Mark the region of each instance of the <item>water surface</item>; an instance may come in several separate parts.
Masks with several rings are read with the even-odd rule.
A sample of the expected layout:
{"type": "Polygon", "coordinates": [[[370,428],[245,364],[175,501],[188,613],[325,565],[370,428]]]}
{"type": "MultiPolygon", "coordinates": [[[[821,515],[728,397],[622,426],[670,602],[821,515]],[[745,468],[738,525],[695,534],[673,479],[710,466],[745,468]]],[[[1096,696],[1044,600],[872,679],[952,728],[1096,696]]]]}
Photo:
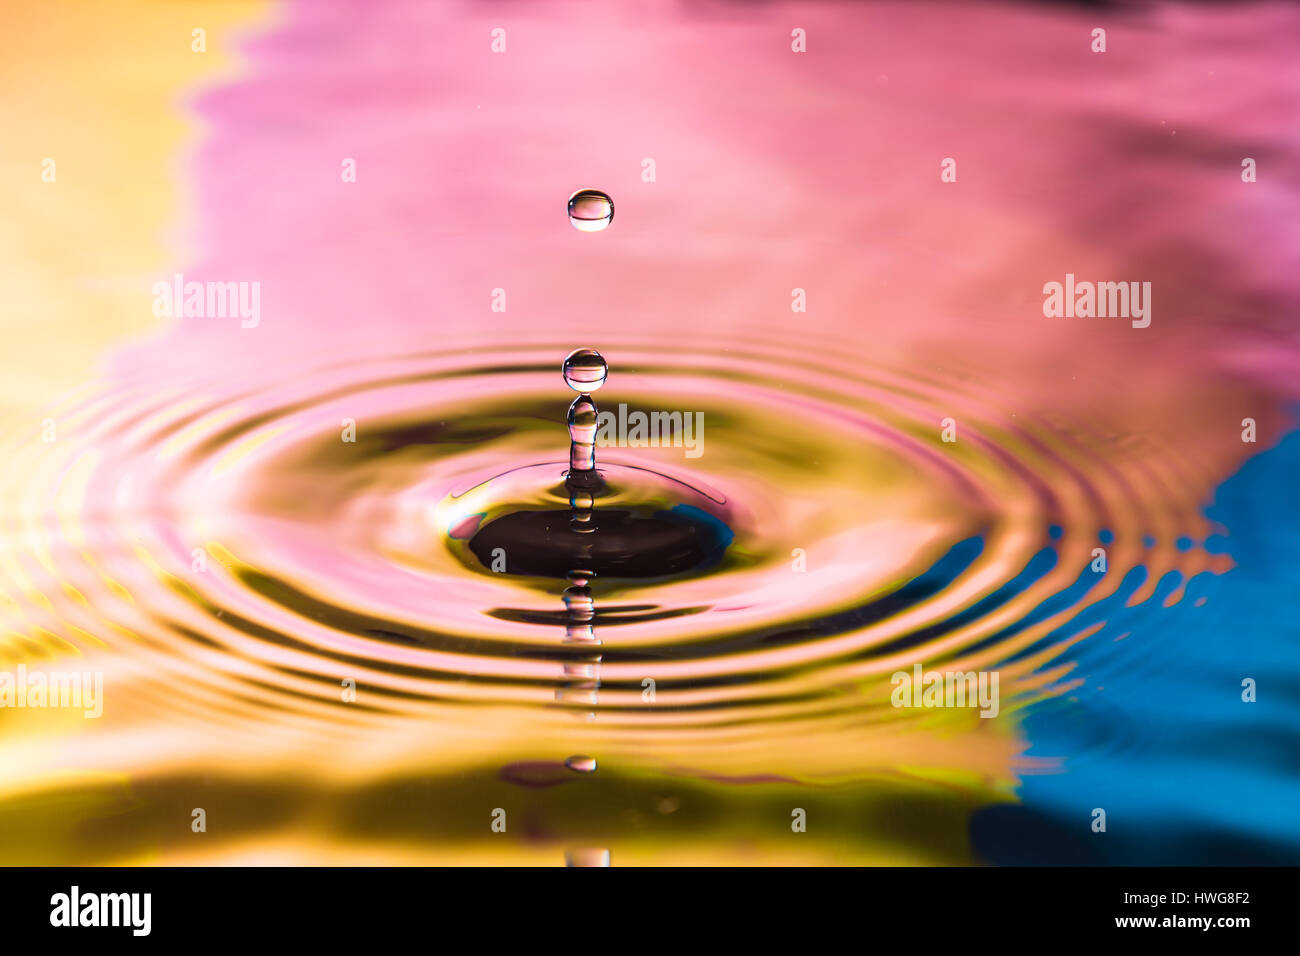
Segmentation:
{"type": "Polygon", "coordinates": [[[118,276],[144,315],[155,279],[259,282],[260,318],[159,318],[147,339],[116,342],[81,388],[6,430],[0,558],[6,665],[103,671],[105,715],[2,711],[0,825],[9,862],[651,863],[1297,862],[1296,792],[1295,509],[1297,158],[1294,7],[1153,6],[1132,12],[1001,4],[532,5],[288,3],[241,41],[242,70],[182,99],[203,132],[176,175],[193,213],[149,277],[118,276]],[[611,361],[599,407],[703,413],[703,448],[601,448],[614,492],[593,509],[715,520],[728,542],[720,559],[662,573],[561,577],[494,571],[468,545],[472,532],[517,509],[570,509],[563,356],[590,345],[611,361]],[[1043,318],[1042,285],[1066,276],[1152,282],[1153,322],[1043,318]],[[999,714],[891,706],[891,674],[915,666],[1000,674],[999,714]],[[608,191],[619,215],[597,234],[571,226],[567,198],[587,186],[608,191]],[[1105,55],[1089,51],[1094,26],[1109,30],[1105,55]],[[1241,182],[1245,156],[1259,159],[1259,182],[1241,182]],[[943,158],[957,158],[957,182],[940,181],[943,158]],[[1258,681],[1258,702],[1240,701],[1245,677],[1258,681]],[[793,28],[806,30],[808,53],[791,52],[793,28]],[[1107,810],[1107,833],[1091,832],[1093,809],[1107,810]]]}

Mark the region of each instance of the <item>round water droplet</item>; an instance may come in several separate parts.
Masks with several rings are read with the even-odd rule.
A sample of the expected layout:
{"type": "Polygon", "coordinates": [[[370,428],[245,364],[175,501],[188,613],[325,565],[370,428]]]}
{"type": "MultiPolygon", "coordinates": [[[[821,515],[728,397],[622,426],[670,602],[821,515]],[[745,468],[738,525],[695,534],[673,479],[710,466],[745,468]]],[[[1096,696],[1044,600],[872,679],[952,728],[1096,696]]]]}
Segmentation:
{"type": "Polygon", "coordinates": [[[568,202],[568,213],[570,221],[576,229],[586,232],[594,232],[604,230],[612,220],[614,213],[614,206],[611,198],[604,192],[593,189],[581,189],[570,195],[568,202]]]}
{"type": "Polygon", "coordinates": [[[583,755],[574,755],[565,760],[566,767],[575,772],[584,773],[589,773],[594,772],[597,768],[597,763],[595,758],[583,755]]]}
{"type": "Polygon", "coordinates": [[[588,394],[598,390],[605,382],[608,370],[606,361],[600,353],[593,349],[576,349],[567,355],[562,364],[564,378],[569,387],[581,393],[588,394]]]}

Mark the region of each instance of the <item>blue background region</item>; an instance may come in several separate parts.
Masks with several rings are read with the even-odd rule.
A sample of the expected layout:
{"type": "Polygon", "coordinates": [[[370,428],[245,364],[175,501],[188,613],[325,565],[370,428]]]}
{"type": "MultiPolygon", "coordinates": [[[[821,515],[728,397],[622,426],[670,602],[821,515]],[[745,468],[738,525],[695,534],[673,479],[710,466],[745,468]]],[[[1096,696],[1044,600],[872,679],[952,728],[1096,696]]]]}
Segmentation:
{"type": "Polygon", "coordinates": [[[1077,634],[1081,626],[1105,620],[1104,629],[1074,645],[1063,657],[1076,665],[1069,677],[1087,679],[1075,692],[1030,706],[1021,715],[1032,758],[1063,758],[1063,772],[1022,776],[1018,803],[987,807],[972,816],[971,837],[975,858],[993,864],[1201,865],[1300,864],[1300,432],[1292,432],[1273,448],[1254,457],[1220,487],[1205,514],[1223,530],[1205,542],[1207,551],[1229,554],[1237,566],[1223,575],[1198,574],[1187,581],[1186,597],[1170,609],[1160,602],[1182,580],[1176,572],[1161,580],[1154,598],[1130,609],[1122,605],[1147,576],[1145,567],[1131,570],[1116,595],[1090,608],[1037,646],[1077,634]],[[1242,702],[1242,679],[1255,678],[1257,702],[1242,702]],[[1092,810],[1106,810],[1106,833],[1092,832],[1092,810]]]}

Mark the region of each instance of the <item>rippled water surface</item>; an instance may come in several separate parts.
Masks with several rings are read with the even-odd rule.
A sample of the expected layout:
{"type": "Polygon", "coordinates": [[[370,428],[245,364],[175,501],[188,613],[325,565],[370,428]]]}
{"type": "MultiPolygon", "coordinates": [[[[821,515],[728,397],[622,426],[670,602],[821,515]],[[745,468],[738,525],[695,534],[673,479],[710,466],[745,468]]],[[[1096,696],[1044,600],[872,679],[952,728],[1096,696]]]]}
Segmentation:
{"type": "Polygon", "coordinates": [[[1108,13],[1051,5],[641,5],[617,9],[569,5],[290,3],[229,40],[240,68],[183,93],[203,129],[177,175],[187,240],[117,290],[147,316],[154,280],[260,282],[261,316],[159,318],[146,337],[114,342],[82,385],[5,421],[0,580],[6,666],[103,672],[104,714],[3,710],[0,828],[10,862],[410,862],[643,863],[1297,862],[1295,754],[1299,729],[1294,405],[1297,379],[1297,146],[1296,9],[1154,6],[1108,13]],[[681,447],[596,447],[598,483],[573,490],[562,358],[586,346],[610,361],[599,409],[702,415],[696,455],[681,447]],[[1066,274],[1153,282],[1153,321],[1043,318],[1041,286],[1066,274]],[[893,707],[891,676],[915,667],[999,674],[998,711],[893,707]],[[592,233],[568,199],[582,187],[606,189],[619,214],[592,233]],[[1241,157],[1259,156],[1259,182],[1241,182],[1241,157]],[[1087,48],[1096,24],[1110,31],[1104,57],[1087,48]],[[807,30],[808,54],[790,52],[791,28],[807,30]],[[947,156],[958,158],[957,183],[939,181],[947,156]],[[1242,679],[1258,682],[1258,702],[1241,702],[1242,679]],[[1108,833],[1091,832],[1094,808],[1106,808],[1108,833]]]}

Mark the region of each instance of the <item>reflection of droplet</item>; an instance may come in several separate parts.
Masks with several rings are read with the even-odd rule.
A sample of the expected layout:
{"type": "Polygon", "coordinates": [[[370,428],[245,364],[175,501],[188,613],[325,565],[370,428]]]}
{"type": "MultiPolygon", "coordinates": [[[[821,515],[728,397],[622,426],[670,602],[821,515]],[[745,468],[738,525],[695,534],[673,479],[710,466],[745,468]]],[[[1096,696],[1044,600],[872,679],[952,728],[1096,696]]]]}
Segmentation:
{"type": "MultiPolygon", "coordinates": [[[[572,530],[582,533],[588,533],[594,530],[592,519],[594,507],[594,498],[590,492],[576,486],[577,475],[570,489],[570,522],[572,530]]],[[[587,447],[575,441],[571,446],[571,454],[570,465],[576,469],[583,465],[588,464],[587,447]]],[[[594,450],[589,464],[594,467],[594,450]]],[[[592,468],[588,467],[583,473],[590,473],[592,468]]]]}
{"type": "Polygon", "coordinates": [[[568,572],[568,578],[572,584],[580,587],[588,585],[591,579],[596,576],[594,572],[584,569],[575,569],[568,572]]]}
{"type": "Polygon", "coordinates": [[[568,213],[570,221],[576,229],[586,232],[600,231],[607,227],[614,215],[614,206],[611,198],[604,192],[593,189],[582,189],[572,194],[568,201],[568,213]]]}
{"type": "Polygon", "coordinates": [[[611,867],[610,852],[607,848],[576,848],[566,851],[565,857],[567,867],[611,867]]]}
{"type": "Polygon", "coordinates": [[[594,601],[589,587],[573,585],[565,589],[562,596],[565,605],[569,612],[569,621],[576,623],[583,623],[591,621],[594,616],[594,601]]]}
{"type": "Polygon", "coordinates": [[[575,658],[562,664],[566,677],[583,678],[594,678],[598,675],[599,667],[602,657],[598,655],[589,655],[584,658],[575,658]]]}
{"type": "Polygon", "coordinates": [[[564,642],[571,644],[588,644],[601,647],[602,642],[594,637],[594,627],[590,624],[570,624],[565,631],[564,642]]]}
{"type": "Polygon", "coordinates": [[[598,689],[593,681],[586,681],[580,686],[556,688],[554,695],[556,702],[562,704],[584,705],[591,708],[598,704],[598,689]]]}
{"type": "Polygon", "coordinates": [[[589,773],[594,772],[597,768],[597,763],[595,758],[584,755],[574,755],[565,760],[566,767],[575,772],[584,773],[589,773]]]}
{"type": "Polygon", "coordinates": [[[598,351],[591,349],[576,349],[568,354],[561,365],[566,383],[576,391],[586,394],[596,391],[605,383],[608,370],[607,362],[598,351]]]}

